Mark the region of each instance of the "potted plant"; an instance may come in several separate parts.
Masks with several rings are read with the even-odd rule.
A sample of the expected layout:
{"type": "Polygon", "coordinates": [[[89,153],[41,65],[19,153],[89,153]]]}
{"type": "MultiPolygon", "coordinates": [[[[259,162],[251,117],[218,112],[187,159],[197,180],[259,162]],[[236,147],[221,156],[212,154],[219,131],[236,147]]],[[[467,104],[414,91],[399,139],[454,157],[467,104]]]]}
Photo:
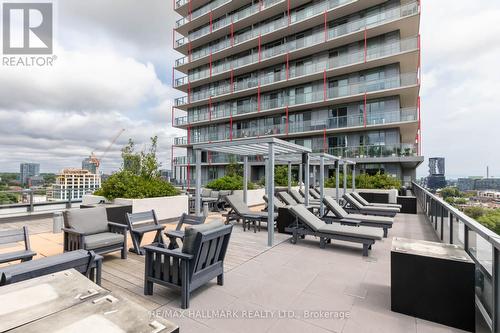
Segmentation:
{"type": "Polygon", "coordinates": [[[154,209],[159,219],[161,220],[179,217],[183,213],[188,211],[188,197],[182,194],[171,184],[160,177],[160,171],[161,163],[159,163],[156,156],[157,148],[157,136],[151,138],[151,146],[146,150],[136,153],[134,149],[134,143],[130,138],[126,147],[122,148],[122,156],[123,162],[122,169],[108,178],[103,184],[101,188],[93,194],[104,197],[109,201],[116,204],[131,205],[133,213],[146,211],[154,209]]]}

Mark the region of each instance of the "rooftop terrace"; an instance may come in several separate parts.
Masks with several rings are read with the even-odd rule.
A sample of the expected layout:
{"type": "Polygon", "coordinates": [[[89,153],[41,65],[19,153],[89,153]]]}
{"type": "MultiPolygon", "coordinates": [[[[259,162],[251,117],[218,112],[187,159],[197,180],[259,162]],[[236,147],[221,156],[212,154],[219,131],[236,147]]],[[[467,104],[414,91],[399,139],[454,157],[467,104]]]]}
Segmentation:
{"type": "MultiPolygon", "coordinates": [[[[276,233],[274,247],[266,247],[267,232],[244,232],[240,224],[234,226],[225,263],[225,286],[217,286],[215,281],[193,292],[189,309],[184,312],[179,308],[180,294],[156,285],[154,296],[144,296],[143,291],[144,269],[144,257],[130,253],[128,259],[121,260],[118,253],[106,255],[103,266],[103,287],[115,294],[131,298],[148,309],[178,324],[183,332],[369,332],[461,332],[451,328],[390,311],[390,257],[392,237],[402,237],[425,240],[438,241],[436,234],[422,212],[416,215],[398,214],[387,238],[375,244],[368,257],[362,257],[360,248],[349,243],[335,241],[324,249],[320,249],[318,240],[311,237],[301,240],[296,246],[290,243],[287,235],[276,233]],[[231,310],[239,318],[213,318],[205,311],[231,310]],[[256,318],[242,318],[246,315],[253,314],[256,318]],[[317,318],[321,314],[330,318],[317,318]]],[[[63,234],[52,234],[52,219],[42,219],[29,222],[32,249],[40,256],[49,256],[62,252],[63,234]]],[[[22,221],[0,223],[0,230],[21,227],[22,221]]],[[[211,213],[207,221],[221,219],[220,213],[211,213]]],[[[166,228],[174,228],[170,223],[166,228]]]]}

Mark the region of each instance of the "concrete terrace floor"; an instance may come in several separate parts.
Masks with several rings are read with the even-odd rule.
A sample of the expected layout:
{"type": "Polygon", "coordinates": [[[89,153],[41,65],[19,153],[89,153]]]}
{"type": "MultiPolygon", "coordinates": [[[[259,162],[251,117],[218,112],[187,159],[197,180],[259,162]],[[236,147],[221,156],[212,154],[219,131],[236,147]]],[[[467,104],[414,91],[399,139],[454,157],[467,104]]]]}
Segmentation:
{"type": "MultiPolygon", "coordinates": [[[[192,293],[189,311],[180,310],[180,295],[174,291],[155,285],[154,296],[143,296],[144,258],[130,253],[128,260],[121,260],[118,253],[105,256],[103,268],[103,287],[119,296],[131,299],[158,315],[177,323],[183,332],[354,332],[462,332],[451,328],[390,311],[390,253],[392,236],[437,241],[435,233],[422,214],[416,215],[398,214],[387,239],[376,243],[368,257],[362,257],[361,246],[335,241],[324,249],[319,249],[319,240],[309,237],[293,246],[288,240],[289,236],[276,233],[275,247],[267,248],[267,233],[265,228],[260,232],[243,232],[241,224],[235,224],[226,258],[224,286],[219,286],[213,281],[192,293]]],[[[29,222],[32,249],[40,256],[49,256],[62,252],[62,234],[51,234],[51,219],[29,222]]],[[[22,222],[0,223],[0,230],[22,226],[22,222]]],[[[219,214],[211,213],[208,220],[221,219],[219,214]]],[[[170,223],[166,228],[174,228],[170,223]]],[[[8,249],[0,248],[0,252],[8,249]]]]}

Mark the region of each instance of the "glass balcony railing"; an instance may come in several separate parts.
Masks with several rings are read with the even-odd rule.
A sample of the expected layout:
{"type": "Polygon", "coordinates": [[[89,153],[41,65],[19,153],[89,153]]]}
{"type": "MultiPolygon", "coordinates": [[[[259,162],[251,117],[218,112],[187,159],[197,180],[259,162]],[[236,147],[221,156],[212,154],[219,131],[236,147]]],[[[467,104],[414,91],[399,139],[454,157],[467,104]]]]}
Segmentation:
{"type": "MultiPolygon", "coordinates": [[[[371,158],[394,157],[405,157],[418,156],[418,146],[415,144],[405,144],[385,144],[369,145],[352,147],[336,147],[327,149],[328,154],[345,158],[371,158]]],[[[316,152],[324,152],[324,149],[312,150],[316,152]]]]}
{"type": "MultiPolygon", "coordinates": [[[[249,126],[239,130],[235,124],[232,131],[227,128],[216,128],[211,131],[196,132],[192,133],[189,142],[187,137],[177,137],[174,141],[175,145],[184,145],[214,141],[220,141],[234,139],[256,137],[274,135],[280,135],[291,134],[304,132],[319,131],[333,129],[356,127],[363,127],[365,123],[364,113],[359,114],[339,117],[332,117],[320,120],[309,121],[291,122],[287,125],[284,121],[279,124],[267,125],[249,126]]],[[[366,116],[366,126],[372,126],[412,121],[418,120],[417,108],[405,108],[400,110],[369,113],[366,116]]]]}
{"type": "MultiPolygon", "coordinates": [[[[200,7],[193,11],[187,16],[181,19],[176,22],[176,27],[179,27],[205,14],[206,14],[215,9],[232,1],[230,0],[214,0],[200,7]]],[[[176,9],[184,5],[191,0],[178,0],[176,3],[176,9]]]]}
{"type": "MultiPolygon", "coordinates": [[[[212,67],[212,74],[221,72],[228,69],[241,67],[260,60],[261,61],[278,55],[282,55],[306,47],[325,42],[325,31],[322,29],[318,29],[307,37],[297,38],[288,42],[272,47],[267,48],[265,44],[260,55],[256,54],[256,59],[246,56],[243,60],[237,59],[220,61],[217,65],[212,67]]],[[[413,2],[396,7],[384,10],[374,14],[368,14],[366,17],[355,20],[333,27],[328,27],[327,32],[328,40],[336,38],[351,33],[380,25],[392,20],[412,15],[418,13],[418,2],[413,2]]],[[[204,57],[230,47],[236,44],[231,38],[225,38],[218,43],[199,48],[193,51],[191,55],[176,60],[176,67],[204,57]]],[[[242,35],[239,40],[240,43],[263,34],[261,32],[257,33],[252,30],[247,34],[242,35]]],[[[264,31],[268,33],[274,30],[272,26],[276,23],[270,22],[269,26],[265,26],[264,31]]],[[[352,0],[339,0],[344,4],[352,0]]],[[[197,78],[191,78],[192,81],[197,78]]],[[[200,76],[201,72],[196,75],[200,76]]],[[[341,5],[339,4],[333,7],[341,5]]]]}
{"type": "MultiPolygon", "coordinates": [[[[341,67],[364,62],[366,56],[366,61],[369,61],[413,50],[417,50],[418,44],[418,37],[413,37],[394,42],[378,44],[367,49],[366,54],[364,49],[342,54],[336,57],[329,58],[325,61],[311,61],[307,64],[298,66],[294,63],[290,65],[288,79],[292,79],[304,76],[321,73],[325,70],[329,71],[341,67]]],[[[190,101],[180,98],[177,106],[184,105],[179,103],[192,103],[202,100],[206,100],[210,97],[218,96],[244,90],[255,88],[260,85],[266,85],[288,80],[287,79],[286,71],[283,70],[278,72],[263,72],[250,78],[243,80],[236,79],[232,84],[229,80],[219,81],[216,85],[212,85],[209,89],[205,89],[190,93],[190,101]]],[[[185,80],[178,79],[175,84],[180,83],[186,84],[185,80]]]]}
{"type": "MultiPolygon", "coordinates": [[[[310,92],[306,92],[299,94],[295,94],[295,88],[291,88],[274,93],[261,95],[259,107],[257,98],[251,99],[244,104],[233,101],[219,103],[213,106],[212,109],[196,113],[189,113],[188,123],[218,119],[236,115],[269,110],[274,109],[305,104],[318,103],[327,100],[384,90],[398,88],[417,84],[417,73],[406,73],[389,77],[348,84],[348,79],[344,85],[340,85],[339,80],[331,81],[336,86],[323,89],[323,82],[317,87],[321,88],[310,92]]],[[[183,98],[176,100],[176,106],[182,105],[182,103],[187,103],[187,95],[183,98]]],[[[181,118],[175,125],[185,124],[185,119],[181,118]]]]}

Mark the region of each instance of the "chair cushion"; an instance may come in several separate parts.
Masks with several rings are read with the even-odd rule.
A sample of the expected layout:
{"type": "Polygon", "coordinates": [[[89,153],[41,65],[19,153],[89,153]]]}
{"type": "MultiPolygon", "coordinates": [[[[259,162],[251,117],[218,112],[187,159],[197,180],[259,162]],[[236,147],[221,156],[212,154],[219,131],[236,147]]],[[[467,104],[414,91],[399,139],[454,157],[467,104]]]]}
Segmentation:
{"type": "Polygon", "coordinates": [[[102,233],[85,236],[85,249],[89,250],[96,249],[112,245],[119,244],[124,242],[124,235],[115,233],[106,232],[102,233]]]}
{"type": "Polygon", "coordinates": [[[218,198],[219,196],[219,191],[211,191],[210,197],[214,198],[218,198]]]}
{"type": "Polygon", "coordinates": [[[210,197],[212,190],[210,189],[203,188],[201,192],[201,196],[204,197],[210,197]]]}
{"type": "Polygon", "coordinates": [[[378,228],[367,227],[359,226],[361,227],[341,225],[336,223],[326,224],[320,228],[319,227],[319,232],[327,234],[337,235],[365,239],[381,240],[383,237],[383,231],[378,228]]]}
{"type": "Polygon", "coordinates": [[[324,198],[324,202],[328,209],[330,209],[334,215],[338,218],[348,218],[350,214],[331,197],[327,196],[325,197],[324,198]]]}
{"type": "Polygon", "coordinates": [[[195,241],[198,234],[204,232],[213,230],[225,225],[222,221],[216,221],[214,222],[208,223],[190,226],[185,228],[184,235],[182,251],[184,253],[191,254],[195,254],[195,241]]]}
{"type": "Polygon", "coordinates": [[[106,208],[102,207],[97,208],[75,209],[66,211],[64,215],[65,221],[66,226],[80,233],[87,235],[96,234],[105,232],[109,231],[106,208]]]}

